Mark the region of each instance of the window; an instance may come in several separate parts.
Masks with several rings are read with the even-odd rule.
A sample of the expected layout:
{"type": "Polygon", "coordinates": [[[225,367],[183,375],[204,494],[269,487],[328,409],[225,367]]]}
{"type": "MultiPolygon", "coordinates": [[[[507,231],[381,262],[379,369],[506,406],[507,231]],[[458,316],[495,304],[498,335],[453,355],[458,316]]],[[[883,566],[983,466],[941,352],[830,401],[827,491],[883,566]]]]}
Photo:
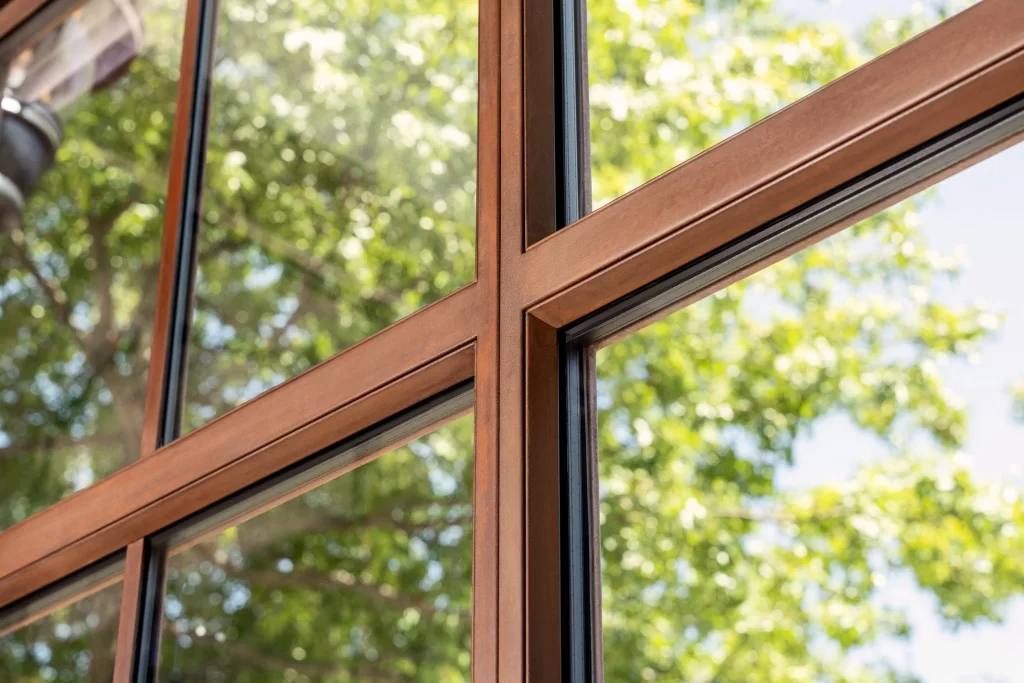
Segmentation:
{"type": "Polygon", "coordinates": [[[151,285],[157,278],[180,56],[184,2],[148,0],[136,3],[90,0],[68,18],[17,54],[10,67],[2,105],[4,147],[0,197],[5,228],[0,235],[0,412],[0,528],[5,528],[138,459],[157,291],[151,285]]]}
{"type": "Polygon", "coordinates": [[[452,681],[469,680],[472,536],[472,419],[466,417],[277,507],[190,546],[169,559],[160,680],[256,680],[260,675],[279,680],[297,677],[310,681],[385,680],[452,681]]]}
{"type": "Polygon", "coordinates": [[[1024,364],[1015,351],[1024,341],[1024,310],[1014,297],[1012,236],[1016,225],[1012,179],[1024,160],[1024,149],[1018,146],[600,350],[597,355],[598,459],[603,654],[605,680],[791,681],[796,680],[1015,680],[1020,672],[1012,644],[1024,623],[1024,561],[1020,399],[1024,364]]]}
{"type": "Polygon", "coordinates": [[[477,84],[476,4],[464,1],[448,4],[363,0],[351,3],[259,2],[232,0],[220,3],[206,163],[186,428],[194,428],[474,279],[477,84]]]}
{"type": "Polygon", "coordinates": [[[933,3],[917,2],[782,0],[764,2],[713,0],[664,2],[593,0],[587,2],[587,36],[593,201],[599,207],[903,42],[972,4],[971,0],[933,3]]]}
{"type": "Polygon", "coordinates": [[[810,0],[453,2],[374,0],[11,0],[0,7],[0,681],[101,680],[105,683],[431,681],[860,680],[1009,678],[1021,580],[1019,483],[1011,468],[1023,401],[1014,324],[1015,228],[1008,208],[1024,133],[1024,5],[1020,1],[823,3],[810,0]],[[951,261],[954,234],[967,242],[968,262],[951,261]],[[1002,313],[972,301],[986,291],[1002,313]]]}
{"type": "Polygon", "coordinates": [[[91,681],[112,680],[122,588],[121,582],[105,587],[90,587],[92,593],[0,636],[0,669],[9,681],[62,681],[86,683],[91,681]]]}

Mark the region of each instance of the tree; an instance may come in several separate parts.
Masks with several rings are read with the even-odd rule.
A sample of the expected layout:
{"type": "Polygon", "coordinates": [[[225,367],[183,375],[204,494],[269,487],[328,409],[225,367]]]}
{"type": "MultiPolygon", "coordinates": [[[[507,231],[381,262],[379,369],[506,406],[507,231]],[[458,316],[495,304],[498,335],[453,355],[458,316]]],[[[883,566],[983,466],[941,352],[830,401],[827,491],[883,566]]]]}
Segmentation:
{"type": "MultiPolygon", "coordinates": [[[[604,350],[600,364],[605,663],[608,680],[887,681],[912,677],[891,662],[864,663],[851,656],[859,647],[913,627],[871,601],[881,569],[904,569],[939,600],[948,623],[964,627],[998,618],[1006,601],[1022,591],[1021,502],[1012,489],[983,484],[951,456],[970,427],[929,362],[978,350],[997,322],[981,308],[951,308],[919,294],[955,273],[955,264],[929,254],[916,219],[925,195],[897,207],[604,350]],[[791,495],[775,485],[798,436],[837,411],[895,445],[893,456],[844,485],[791,495]],[[787,313],[765,320],[750,309],[768,298],[787,313]],[[862,304],[852,293],[872,294],[880,300],[862,304]],[[923,437],[935,454],[914,450],[923,437]]],[[[475,135],[475,2],[222,2],[216,57],[186,421],[193,428],[473,278],[475,135]]],[[[455,681],[468,678],[471,541],[471,426],[465,419],[171,559],[161,676],[177,681],[455,681]]],[[[22,232],[1,239],[0,420],[0,525],[7,526],[136,458],[174,102],[181,6],[171,5],[147,16],[148,49],[115,87],[89,96],[67,119],[67,143],[30,206],[22,232]]],[[[589,3],[594,197],[605,202],[917,32],[940,17],[926,13],[870,27],[856,37],[834,26],[785,20],[770,0],[589,3]]],[[[110,613],[100,595],[0,640],[0,670],[39,680],[109,680],[110,613]],[[73,640],[59,638],[67,623],[96,623],[73,640]]]]}
{"type": "Polygon", "coordinates": [[[167,626],[162,646],[163,680],[258,683],[281,680],[454,682],[469,681],[472,536],[472,419],[466,416],[427,437],[200,544],[173,559],[168,572],[167,626]]]}
{"type": "Polygon", "coordinates": [[[968,431],[966,410],[946,388],[938,369],[941,361],[977,354],[1000,318],[978,306],[948,307],[934,297],[935,288],[956,272],[956,263],[925,250],[916,219],[919,200],[911,200],[724,290],[602,351],[598,358],[600,397],[599,433],[606,677],[610,680],[781,681],[914,681],[896,662],[850,656],[886,638],[908,638],[914,629],[905,614],[874,599],[886,581],[902,572],[936,598],[943,621],[953,629],[1000,619],[1008,602],[1024,590],[1024,502],[1014,485],[979,482],[956,454],[968,431]],[[794,465],[794,442],[824,418],[838,414],[883,440],[892,456],[863,467],[852,480],[797,492],[779,488],[780,473],[794,465]]]}

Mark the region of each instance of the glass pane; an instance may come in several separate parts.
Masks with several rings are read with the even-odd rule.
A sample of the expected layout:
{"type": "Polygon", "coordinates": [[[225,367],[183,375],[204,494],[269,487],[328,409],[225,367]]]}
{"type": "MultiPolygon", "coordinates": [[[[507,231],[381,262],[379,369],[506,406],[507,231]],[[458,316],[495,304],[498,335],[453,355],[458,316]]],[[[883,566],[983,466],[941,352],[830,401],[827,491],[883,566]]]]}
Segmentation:
{"type": "Polygon", "coordinates": [[[169,561],[160,680],[237,682],[294,681],[333,683],[376,681],[460,682],[469,680],[472,559],[472,416],[464,417],[425,437],[186,550],[169,561]]]}
{"type": "Polygon", "coordinates": [[[477,1],[438,2],[434,0],[356,0],[324,3],[307,0],[224,0],[221,5],[214,83],[186,422],[190,430],[448,293],[474,278],[477,82],[477,1]]]}
{"type": "Polygon", "coordinates": [[[112,681],[122,587],[119,582],[79,600],[0,638],[0,671],[5,682],[20,683],[41,683],[52,681],[63,683],[95,683],[112,681]]]}
{"type": "Polygon", "coordinates": [[[1017,272],[1024,236],[1020,229],[1019,184],[1024,148],[1017,147],[601,350],[598,356],[600,508],[605,681],[705,681],[746,683],[808,681],[960,683],[966,681],[1024,681],[1019,641],[1024,625],[1024,312],[1017,272]]]}
{"type": "Polygon", "coordinates": [[[90,0],[13,61],[3,97],[0,154],[0,392],[0,528],[4,528],[131,462],[138,457],[149,359],[172,124],[174,117],[185,0],[90,0]]]}
{"type": "Polygon", "coordinates": [[[976,0],[711,0],[591,0],[587,3],[593,203],[597,208],[928,28],[976,0]]]}

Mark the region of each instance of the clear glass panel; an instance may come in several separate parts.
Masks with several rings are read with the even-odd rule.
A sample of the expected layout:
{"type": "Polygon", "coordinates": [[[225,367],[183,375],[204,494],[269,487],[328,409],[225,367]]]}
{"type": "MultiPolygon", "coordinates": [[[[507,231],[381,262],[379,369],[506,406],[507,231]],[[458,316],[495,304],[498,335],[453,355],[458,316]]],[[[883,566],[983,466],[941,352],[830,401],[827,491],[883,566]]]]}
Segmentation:
{"type": "Polygon", "coordinates": [[[55,681],[62,683],[95,683],[112,681],[122,586],[121,581],[77,601],[6,635],[0,636],[0,671],[3,681],[15,683],[41,683],[55,681]]]}
{"type": "Polygon", "coordinates": [[[1018,293],[1021,247],[1019,185],[1024,147],[1017,147],[601,350],[597,357],[604,668],[606,681],[706,681],[743,683],[809,681],[958,683],[965,681],[1024,681],[1019,641],[1024,625],[1024,304],[1018,293]]]}
{"type": "Polygon", "coordinates": [[[327,3],[308,0],[224,0],[221,5],[214,83],[186,422],[190,430],[474,279],[477,85],[477,1],[438,2],[434,0],[348,0],[327,3]]]}
{"type": "Polygon", "coordinates": [[[634,188],[939,22],[976,0],[711,0],[591,0],[587,3],[593,198],[595,208],[634,188]]]}
{"type": "Polygon", "coordinates": [[[286,681],[341,683],[372,681],[407,681],[456,683],[469,680],[472,559],[472,416],[466,416],[425,437],[186,550],[169,561],[160,680],[237,682],[286,681]]]}
{"type": "Polygon", "coordinates": [[[2,105],[2,143],[0,147],[0,404],[0,529],[8,526],[138,458],[149,359],[169,155],[183,27],[184,0],[90,0],[20,55],[10,67],[2,105]]]}

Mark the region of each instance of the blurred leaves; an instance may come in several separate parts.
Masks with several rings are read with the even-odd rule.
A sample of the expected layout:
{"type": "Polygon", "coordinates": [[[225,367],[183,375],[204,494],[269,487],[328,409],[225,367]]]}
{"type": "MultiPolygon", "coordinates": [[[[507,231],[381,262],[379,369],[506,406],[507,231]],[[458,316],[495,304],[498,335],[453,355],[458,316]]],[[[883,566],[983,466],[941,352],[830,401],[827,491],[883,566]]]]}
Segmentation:
{"type": "Polygon", "coordinates": [[[108,683],[112,681],[122,584],[118,582],[58,609],[47,616],[23,627],[11,634],[0,638],[0,670],[4,681],[39,683],[54,681],[92,683],[108,683]]]}
{"type": "Polygon", "coordinates": [[[817,681],[896,681],[913,675],[888,661],[852,656],[857,650],[891,638],[908,639],[914,630],[903,612],[878,600],[879,591],[891,577],[906,575],[935,598],[940,618],[951,629],[1001,620],[1008,600],[1024,593],[1024,509],[1018,488],[977,481],[958,450],[968,434],[966,404],[945,386],[940,367],[971,361],[1001,324],[1001,316],[983,304],[949,305],[936,299],[936,290],[958,276],[959,262],[927,249],[918,214],[928,195],[912,198],[601,350],[598,363],[605,676],[612,680],[817,681]],[[862,468],[852,480],[796,492],[779,487],[781,474],[795,465],[794,443],[825,418],[844,417],[885,444],[890,457],[862,468]]]}
{"type": "Polygon", "coordinates": [[[226,681],[246,683],[292,680],[341,682],[369,681],[469,681],[472,560],[472,418],[463,418],[432,434],[197,545],[169,561],[161,681],[226,681]]]}
{"type": "Polygon", "coordinates": [[[476,3],[465,2],[456,7],[438,0],[352,0],[323,4],[303,0],[222,3],[212,113],[186,424],[193,428],[461,286],[474,278],[476,144],[476,3]]]}

